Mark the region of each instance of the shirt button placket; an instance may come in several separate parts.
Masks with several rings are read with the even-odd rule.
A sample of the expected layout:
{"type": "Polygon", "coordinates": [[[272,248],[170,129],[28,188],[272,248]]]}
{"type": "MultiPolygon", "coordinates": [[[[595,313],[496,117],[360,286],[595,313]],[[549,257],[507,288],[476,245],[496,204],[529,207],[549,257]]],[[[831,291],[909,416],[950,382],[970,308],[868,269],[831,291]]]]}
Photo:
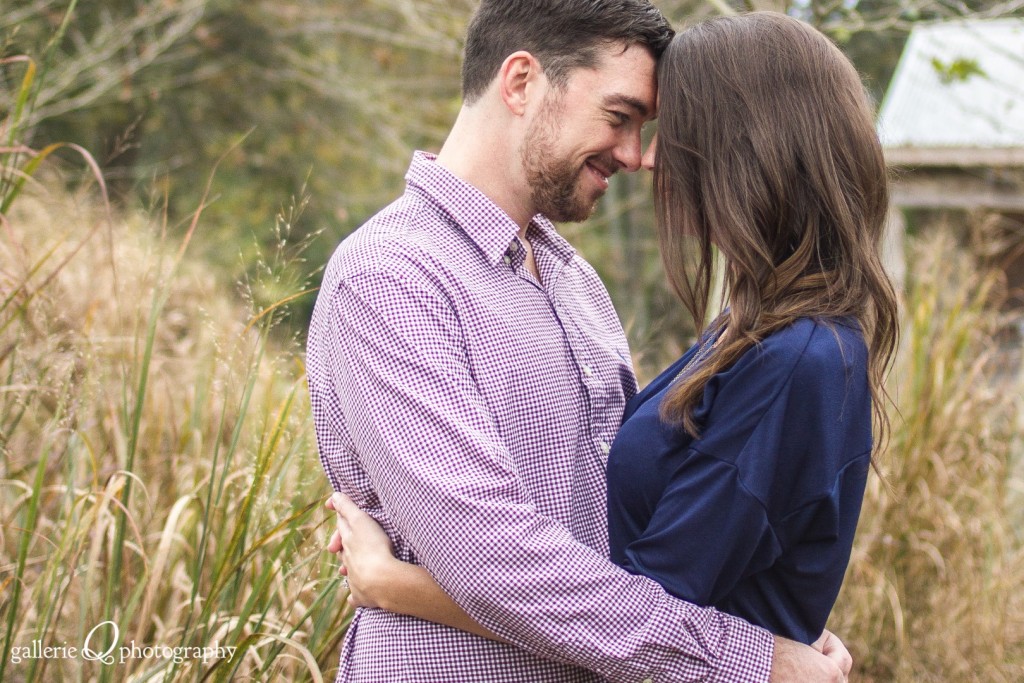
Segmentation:
{"type": "Polygon", "coordinates": [[[513,266],[514,259],[520,248],[517,238],[513,238],[506,250],[503,258],[504,262],[507,266],[513,266]]]}
{"type": "MultiPolygon", "coordinates": [[[[573,321],[565,326],[572,355],[577,363],[581,373],[581,384],[587,398],[586,408],[589,419],[596,415],[598,397],[602,394],[593,363],[585,357],[586,342],[573,321]]],[[[603,438],[604,425],[600,425],[591,421],[592,441],[597,446],[605,461],[610,448],[603,438]]]]}
{"type": "Polygon", "coordinates": [[[511,266],[515,260],[515,256],[519,253],[519,242],[514,238],[505,251],[505,265],[511,266]]]}

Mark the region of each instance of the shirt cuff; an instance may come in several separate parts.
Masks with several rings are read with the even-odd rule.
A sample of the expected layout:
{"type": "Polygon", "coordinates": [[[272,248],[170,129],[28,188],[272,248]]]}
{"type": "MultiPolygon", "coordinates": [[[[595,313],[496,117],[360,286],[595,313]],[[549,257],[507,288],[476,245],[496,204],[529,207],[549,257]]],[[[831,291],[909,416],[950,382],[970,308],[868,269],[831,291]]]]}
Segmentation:
{"type": "Polygon", "coordinates": [[[730,624],[728,639],[722,663],[710,680],[716,683],[732,683],[739,681],[754,683],[768,683],[771,671],[774,651],[774,638],[771,633],[762,628],[754,626],[741,619],[733,619],[730,624]]]}

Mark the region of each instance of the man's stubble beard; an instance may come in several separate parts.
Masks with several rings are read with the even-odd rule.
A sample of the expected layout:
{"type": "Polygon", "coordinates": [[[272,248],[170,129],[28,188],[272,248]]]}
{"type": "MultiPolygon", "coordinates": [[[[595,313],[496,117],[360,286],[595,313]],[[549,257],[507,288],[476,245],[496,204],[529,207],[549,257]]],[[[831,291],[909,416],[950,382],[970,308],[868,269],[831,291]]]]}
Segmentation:
{"type": "Polygon", "coordinates": [[[586,220],[593,212],[597,200],[589,201],[581,196],[580,185],[580,176],[583,169],[575,167],[570,160],[557,157],[557,142],[561,127],[558,119],[562,109],[562,102],[556,97],[546,101],[543,109],[528,131],[521,155],[534,208],[552,221],[565,222],[577,222],[586,220]]]}

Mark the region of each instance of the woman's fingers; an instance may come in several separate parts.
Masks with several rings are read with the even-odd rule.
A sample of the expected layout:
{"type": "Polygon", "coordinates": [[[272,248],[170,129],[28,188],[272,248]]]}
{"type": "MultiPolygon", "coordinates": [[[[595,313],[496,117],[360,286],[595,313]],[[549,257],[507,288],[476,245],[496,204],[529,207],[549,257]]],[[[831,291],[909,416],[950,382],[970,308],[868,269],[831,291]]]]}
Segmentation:
{"type": "Polygon", "coordinates": [[[330,507],[337,512],[337,525],[343,547],[361,557],[376,558],[379,554],[384,553],[390,556],[392,552],[392,546],[390,540],[376,520],[360,508],[349,497],[337,492],[330,497],[330,507]]]}
{"type": "Polygon", "coordinates": [[[325,503],[326,508],[336,511],[336,528],[327,548],[340,558],[339,576],[344,577],[343,585],[348,591],[348,603],[355,607],[379,607],[379,597],[383,588],[381,577],[386,574],[386,568],[392,563],[396,563],[390,538],[374,518],[360,508],[344,494],[334,492],[325,503]]]}
{"type": "Polygon", "coordinates": [[[341,560],[338,570],[338,575],[343,577],[343,587],[349,591],[348,602],[353,606],[360,606],[355,597],[356,593],[349,582],[349,575],[346,548],[344,541],[346,536],[351,536],[351,527],[345,516],[346,512],[351,515],[353,508],[357,511],[362,512],[343,494],[335,493],[324,502],[326,508],[337,512],[336,519],[336,527],[329,540],[327,550],[333,554],[337,554],[341,560]]]}
{"type": "Polygon", "coordinates": [[[336,527],[330,538],[326,549],[333,554],[337,554],[341,552],[343,548],[343,540],[340,532],[336,527]]]}
{"type": "Polygon", "coordinates": [[[345,495],[339,492],[334,492],[331,496],[329,500],[330,507],[336,511],[341,519],[350,525],[365,516],[368,517],[352,500],[345,495]]]}
{"type": "Polygon", "coordinates": [[[843,673],[844,677],[848,678],[852,668],[853,660],[851,655],[843,643],[836,635],[826,629],[820,638],[811,645],[829,658],[839,666],[843,673]]]}

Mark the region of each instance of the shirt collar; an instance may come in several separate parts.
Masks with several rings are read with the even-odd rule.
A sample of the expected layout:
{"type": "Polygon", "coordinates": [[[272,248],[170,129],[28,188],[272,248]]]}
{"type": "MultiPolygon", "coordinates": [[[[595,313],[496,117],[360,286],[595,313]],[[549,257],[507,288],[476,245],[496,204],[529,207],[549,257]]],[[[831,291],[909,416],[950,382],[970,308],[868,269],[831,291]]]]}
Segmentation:
{"type": "Polygon", "coordinates": [[[536,231],[536,237],[530,238],[535,250],[550,251],[552,255],[563,263],[567,264],[575,257],[576,251],[567,240],[558,233],[551,221],[541,214],[536,214],[531,222],[536,231]]]}
{"type": "MultiPolygon", "coordinates": [[[[520,230],[518,224],[479,189],[458,177],[436,162],[436,155],[421,151],[416,151],[406,175],[406,181],[447,214],[452,220],[483,253],[492,265],[498,265],[520,230]]],[[[538,232],[544,247],[549,248],[556,257],[567,264],[576,252],[564,238],[559,235],[550,220],[538,213],[531,222],[538,232]]]]}

